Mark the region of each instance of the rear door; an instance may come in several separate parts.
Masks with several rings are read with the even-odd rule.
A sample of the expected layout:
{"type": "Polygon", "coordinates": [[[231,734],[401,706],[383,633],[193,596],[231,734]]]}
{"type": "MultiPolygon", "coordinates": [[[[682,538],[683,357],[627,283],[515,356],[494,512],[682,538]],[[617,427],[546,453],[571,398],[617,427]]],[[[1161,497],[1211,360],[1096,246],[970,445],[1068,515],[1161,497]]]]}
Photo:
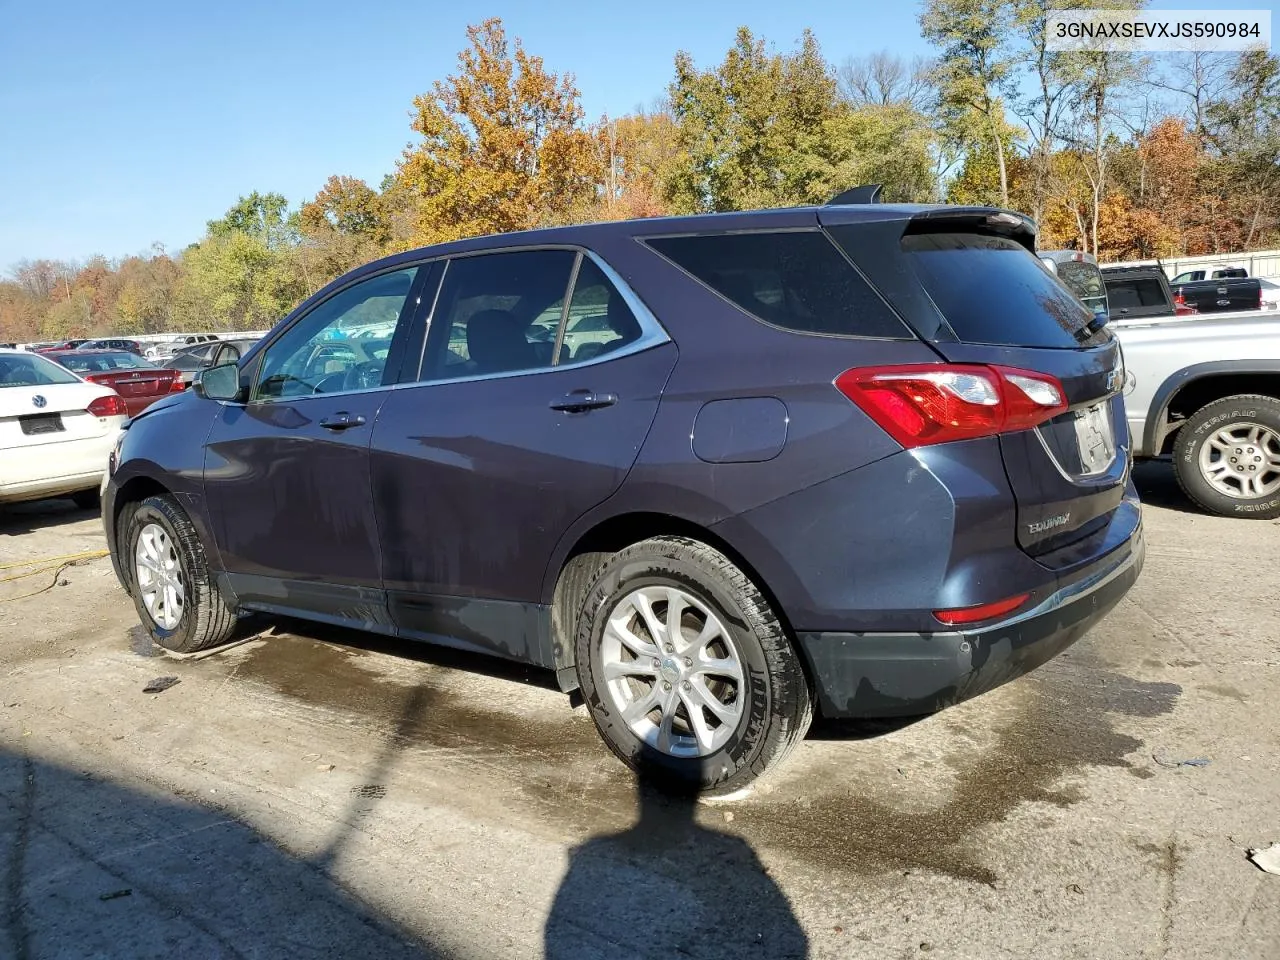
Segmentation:
{"type": "Polygon", "coordinates": [[[381,410],[372,443],[372,481],[375,510],[384,551],[384,575],[392,617],[402,633],[550,666],[555,662],[540,605],[544,577],[554,548],[569,525],[619,488],[635,460],[656,413],[661,391],[675,363],[676,349],[641,304],[602,264],[571,248],[489,253],[450,261],[430,321],[420,378],[392,392],[381,410]],[[608,317],[607,329],[569,347],[564,332],[588,317],[608,317]],[[548,324],[556,334],[547,342],[548,324]]]}
{"type": "MultiPolygon", "coordinates": [[[[1000,448],[1018,509],[1018,543],[1031,555],[1042,556],[1103,529],[1122,501],[1127,478],[1128,438],[1121,393],[1123,380],[1118,343],[1069,290],[1039,265],[1024,236],[991,230],[980,220],[937,216],[911,223],[892,245],[880,245],[880,263],[868,264],[868,274],[891,288],[885,291],[946,362],[994,364],[1053,375],[1063,386],[1069,410],[1036,429],[1000,434],[1000,448]]],[[[859,227],[833,225],[830,232],[856,260],[868,261],[867,245],[859,241],[859,227]]]]}

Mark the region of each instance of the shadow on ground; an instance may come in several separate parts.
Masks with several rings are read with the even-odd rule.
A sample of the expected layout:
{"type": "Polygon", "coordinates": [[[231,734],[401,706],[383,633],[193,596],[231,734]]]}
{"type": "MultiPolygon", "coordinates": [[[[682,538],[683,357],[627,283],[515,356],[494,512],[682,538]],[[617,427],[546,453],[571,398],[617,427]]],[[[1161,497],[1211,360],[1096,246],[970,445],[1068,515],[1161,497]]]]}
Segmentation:
{"type": "Polygon", "coordinates": [[[98,507],[88,510],[79,508],[69,499],[54,499],[0,505],[0,536],[25,534],[101,516],[98,507]]]}
{"type": "Polygon", "coordinates": [[[697,824],[697,804],[693,797],[665,796],[642,786],[638,790],[639,817],[633,827],[618,833],[594,837],[570,851],[569,869],[558,891],[545,930],[546,960],[584,960],[597,957],[664,956],[719,958],[765,957],[775,960],[808,957],[808,940],[787,899],[744,839],[697,824]]]}
{"type": "Polygon", "coordinates": [[[1141,500],[1145,504],[1190,514],[1204,514],[1186,496],[1179,487],[1172,463],[1167,461],[1145,461],[1135,463],[1132,476],[1141,500]]]}
{"type": "Polygon", "coordinates": [[[26,756],[0,750],[0,955],[17,960],[93,957],[130,958],[293,956],[417,958],[440,956],[436,950],[363,905],[330,879],[321,863],[293,856],[220,809],[131,789],[26,756]]]}

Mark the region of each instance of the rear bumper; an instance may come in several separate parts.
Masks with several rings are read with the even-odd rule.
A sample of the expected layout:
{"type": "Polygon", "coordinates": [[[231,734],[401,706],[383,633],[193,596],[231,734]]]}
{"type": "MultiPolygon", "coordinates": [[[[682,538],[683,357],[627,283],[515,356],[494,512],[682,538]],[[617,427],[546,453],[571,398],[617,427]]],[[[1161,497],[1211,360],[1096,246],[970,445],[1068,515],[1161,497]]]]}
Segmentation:
{"type": "Polygon", "coordinates": [[[1048,596],[1033,608],[1000,624],[972,630],[937,633],[801,633],[796,637],[811,670],[822,716],[833,718],[917,716],[933,712],[991,690],[1038,667],[1077,641],[1118,603],[1136,581],[1145,559],[1143,529],[1139,525],[1124,546],[1110,554],[1099,568],[1048,596]]]}
{"type": "Polygon", "coordinates": [[[14,502],[53,497],[98,488],[106,472],[110,452],[114,447],[119,430],[111,429],[103,436],[72,439],[62,442],[10,448],[0,453],[0,502],[14,502]]]}

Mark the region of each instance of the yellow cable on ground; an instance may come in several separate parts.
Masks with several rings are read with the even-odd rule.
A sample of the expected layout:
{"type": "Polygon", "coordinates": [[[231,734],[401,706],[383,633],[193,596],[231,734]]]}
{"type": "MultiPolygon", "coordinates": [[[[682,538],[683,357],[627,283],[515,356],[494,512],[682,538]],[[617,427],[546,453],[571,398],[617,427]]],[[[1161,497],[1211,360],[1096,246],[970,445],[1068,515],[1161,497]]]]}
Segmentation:
{"type": "Polygon", "coordinates": [[[0,583],[12,581],[39,574],[54,571],[53,580],[46,586],[29,593],[8,597],[0,597],[0,603],[9,602],[29,598],[46,592],[58,585],[61,574],[66,569],[101,558],[107,555],[107,551],[95,551],[80,555],[76,555],[69,559],[23,574],[1,579],[0,583]]]}
{"type": "Polygon", "coordinates": [[[63,556],[0,564],[0,570],[14,569],[22,567],[53,564],[75,560],[90,559],[95,559],[107,556],[109,551],[103,550],[98,550],[63,556]]]}

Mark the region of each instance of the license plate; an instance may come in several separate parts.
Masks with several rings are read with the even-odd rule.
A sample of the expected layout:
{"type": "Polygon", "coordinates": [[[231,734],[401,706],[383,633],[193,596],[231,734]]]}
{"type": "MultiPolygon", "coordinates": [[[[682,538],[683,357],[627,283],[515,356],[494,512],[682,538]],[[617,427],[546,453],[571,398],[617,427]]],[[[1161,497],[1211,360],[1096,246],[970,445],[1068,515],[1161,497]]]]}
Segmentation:
{"type": "Polygon", "coordinates": [[[1109,467],[1115,458],[1115,446],[1114,437],[1108,404],[1104,402],[1077,413],[1075,423],[1076,436],[1082,465],[1088,474],[1101,473],[1109,467]]]}
{"type": "Polygon", "coordinates": [[[39,435],[60,432],[65,430],[60,413],[53,413],[49,414],[41,414],[29,415],[18,417],[23,435],[39,435]]]}

